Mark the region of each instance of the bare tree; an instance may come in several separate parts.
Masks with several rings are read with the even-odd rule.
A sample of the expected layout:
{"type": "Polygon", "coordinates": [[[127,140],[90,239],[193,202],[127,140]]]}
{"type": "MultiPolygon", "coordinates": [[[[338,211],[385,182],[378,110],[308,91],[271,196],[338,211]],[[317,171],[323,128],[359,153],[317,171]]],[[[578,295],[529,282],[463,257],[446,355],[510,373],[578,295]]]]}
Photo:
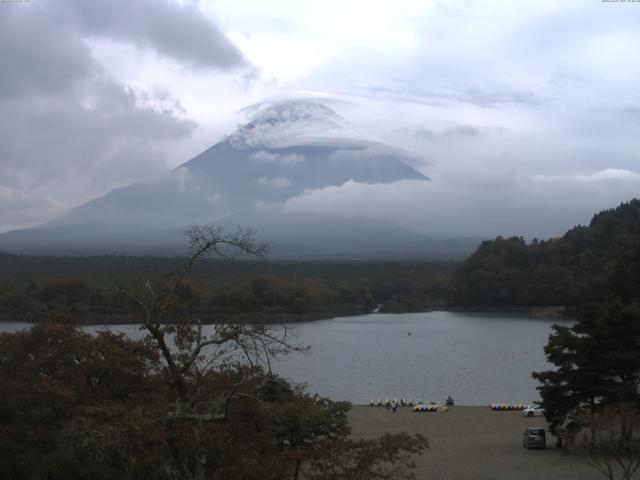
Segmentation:
{"type": "Polygon", "coordinates": [[[598,412],[585,414],[582,418],[583,432],[579,441],[574,444],[574,450],[582,454],[590,466],[610,480],[628,480],[633,479],[640,467],[640,413],[635,409],[618,406],[616,407],[608,407],[598,412]]]}
{"type": "MultiPolygon", "coordinates": [[[[197,385],[197,380],[213,368],[230,361],[241,359],[251,366],[263,365],[270,372],[272,358],[294,351],[305,350],[292,342],[291,330],[284,326],[274,328],[266,325],[226,323],[207,326],[206,331],[200,319],[183,308],[183,300],[179,293],[186,279],[197,264],[211,257],[229,259],[247,256],[262,258],[268,251],[268,245],[256,243],[253,230],[239,228],[233,233],[226,232],[222,227],[213,225],[193,226],[185,232],[189,239],[190,253],[180,269],[160,283],[147,279],[140,285],[133,287],[121,285],[116,288],[116,292],[130,301],[138,314],[141,328],[147,332],[147,340],[157,347],[183,403],[193,398],[188,385],[197,385]]],[[[231,394],[236,394],[240,389],[234,388],[231,394]]]]}

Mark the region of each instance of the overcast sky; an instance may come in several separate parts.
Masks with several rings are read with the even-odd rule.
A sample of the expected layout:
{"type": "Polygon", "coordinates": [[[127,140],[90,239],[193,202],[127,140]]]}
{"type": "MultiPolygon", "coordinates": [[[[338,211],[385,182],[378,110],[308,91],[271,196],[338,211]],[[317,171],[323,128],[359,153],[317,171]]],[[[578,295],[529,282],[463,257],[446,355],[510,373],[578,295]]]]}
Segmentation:
{"type": "Polygon", "coordinates": [[[292,198],[283,208],[294,211],[324,211],[381,216],[421,231],[449,235],[502,235],[555,236],[577,223],[588,222],[592,212],[640,195],[640,3],[593,0],[534,1],[466,0],[237,1],[109,0],[33,1],[0,5],[0,231],[40,224],[116,187],[155,177],[192,157],[233,130],[235,111],[265,98],[290,95],[318,97],[350,121],[389,143],[418,152],[425,161],[412,165],[433,180],[429,183],[405,182],[399,185],[363,185],[352,182],[292,198]]]}

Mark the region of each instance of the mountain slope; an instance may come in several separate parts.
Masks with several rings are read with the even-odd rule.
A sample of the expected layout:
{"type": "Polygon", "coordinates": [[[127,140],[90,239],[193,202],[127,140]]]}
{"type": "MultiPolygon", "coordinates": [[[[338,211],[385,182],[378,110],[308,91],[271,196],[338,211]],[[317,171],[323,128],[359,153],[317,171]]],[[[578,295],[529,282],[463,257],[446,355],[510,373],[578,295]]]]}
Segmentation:
{"type": "Polygon", "coordinates": [[[279,244],[296,245],[314,252],[366,250],[393,249],[408,242],[419,243],[422,237],[387,223],[365,219],[354,222],[339,217],[287,215],[280,210],[285,201],[309,190],[341,185],[350,180],[363,183],[392,183],[402,180],[429,180],[405,162],[416,160],[411,154],[384,144],[363,133],[327,107],[307,100],[262,103],[247,110],[253,118],[222,141],[155,181],[138,183],[114,190],[73,210],[65,217],[36,229],[13,232],[0,236],[0,247],[31,246],[66,247],[73,244],[114,248],[126,244],[176,245],[176,234],[190,224],[215,223],[251,226],[268,233],[265,239],[279,244]],[[307,235],[300,235],[303,225],[307,235]],[[316,231],[315,238],[311,238],[310,231],[316,231]],[[339,245],[348,241],[349,247],[339,245]]]}
{"type": "Polygon", "coordinates": [[[339,185],[349,180],[367,183],[391,183],[406,179],[427,179],[402,161],[404,153],[359,134],[347,121],[322,105],[300,100],[266,105],[256,111],[252,120],[225,139],[172,171],[163,179],[149,183],[139,183],[113,191],[76,209],[56,224],[78,224],[97,220],[112,223],[120,229],[139,231],[151,229],[174,228],[191,223],[206,223],[216,221],[233,214],[252,210],[263,205],[282,202],[307,190],[339,185]]]}

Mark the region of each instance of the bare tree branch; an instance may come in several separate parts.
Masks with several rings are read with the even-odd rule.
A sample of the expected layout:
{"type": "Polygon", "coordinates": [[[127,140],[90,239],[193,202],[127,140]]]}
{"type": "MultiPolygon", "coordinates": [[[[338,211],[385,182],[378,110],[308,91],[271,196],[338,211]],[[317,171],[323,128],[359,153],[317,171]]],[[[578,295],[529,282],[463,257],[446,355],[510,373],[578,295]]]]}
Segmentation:
{"type": "Polygon", "coordinates": [[[189,319],[179,318],[181,299],[177,292],[197,263],[209,257],[232,259],[245,255],[263,258],[268,251],[268,245],[256,242],[253,230],[239,228],[230,234],[218,225],[194,225],[185,232],[189,240],[190,254],[182,267],[170,278],[166,287],[157,286],[148,280],[136,292],[132,289],[122,286],[115,289],[116,293],[126,298],[140,309],[143,318],[141,324],[151,340],[156,344],[179,392],[187,397],[186,377],[201,378],[206,370],[214,367],[218,361],[228,356],[229,352],[222,347],[227,344],[234,344],[242,351],[244,360],[253,368],[263,361],[270,372],[272,357],[303,349],[290,343],[288,339],[288,330],[284,328],[281,335],[276,335],[267,328],[250,325],[236,325],[222,324],[212,326],[214,332],[205,336],[200,320],[196,317],[189,319]]]}

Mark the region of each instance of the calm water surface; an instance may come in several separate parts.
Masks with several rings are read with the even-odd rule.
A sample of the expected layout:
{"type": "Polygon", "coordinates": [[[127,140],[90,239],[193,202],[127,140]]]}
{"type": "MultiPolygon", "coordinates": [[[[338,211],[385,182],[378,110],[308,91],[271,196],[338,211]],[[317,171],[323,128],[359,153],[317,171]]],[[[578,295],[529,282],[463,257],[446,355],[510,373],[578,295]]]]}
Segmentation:
{"type": "MultiPolygon", "coordinates": [[[[353,317],[345,317],[297,324],[297,343],[311,346],[310,352],[292,354],[273,364],[274,370],[295,382],[307,382],[309,391],[338,400],[348,400],[354,403],[367,403],[370,398],[404,397],[429,401],[443,401],[450,394],[459,404],[484,404],[492,402],[530,402],[537,399],[536,383],[531,377],[531,372],[548,368],[543,350],[553,323],[572,323],[543,320],[513,314],[432,312],[409,314],[375,314],[353,317]]],[[[138,326],[106,326],[139,338],[138,326]]],[[[0,324],[0,330],[7,331],[24,328],[27,324],[0,324]]]]}
{"type": "Polygon", "coordinates": [[[306,323],[300,326],[300,341],[312,347],[311,354],[297,355],[278,364],[275,369],[285,376],[298,381],[307,380],[310,391],[336,399],[343,399],[365,404],[370,398],[401,397],[443,402],[449,394],[460,404],[484,404],[497,401],[512,402],[530,402],[539,398],[530,372],[548,368],[543,350],[554,322],[516,315],[439,312],[411,314],[375,314],[306,323]]]}

